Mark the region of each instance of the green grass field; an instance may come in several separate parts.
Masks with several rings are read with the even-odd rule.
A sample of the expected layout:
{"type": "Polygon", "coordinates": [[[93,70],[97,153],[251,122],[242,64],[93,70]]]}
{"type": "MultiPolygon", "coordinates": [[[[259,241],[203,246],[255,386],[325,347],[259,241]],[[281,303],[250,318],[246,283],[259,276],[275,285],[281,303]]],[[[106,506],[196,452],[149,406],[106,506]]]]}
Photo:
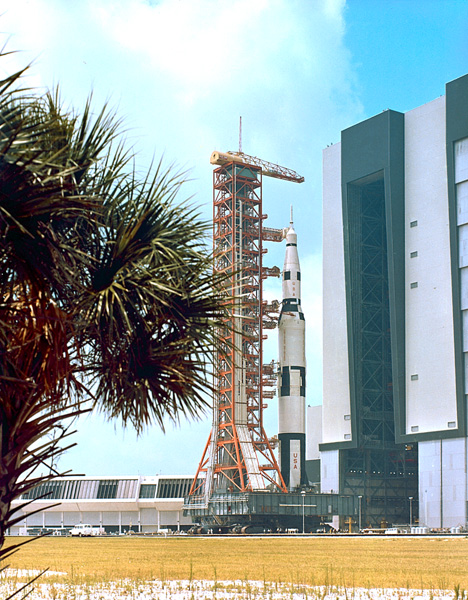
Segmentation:
{"type": "MultiPolygon", "coordinates": [[[[268,538],[200,538],[194,537],[154,538],[86,538],[80,539],[55,537],[35,540],[23,548],[8,561],[11,569],[48,569],[67,573],[66,579],[76,581],[113,581],[127,578],[136,580],[167,579],[254,580],[302,584],[378,588],[395,587],[427,589],[468,589],[468,538],[438,538],[344,537],[268,538]]],[[[19,538],[9,538],[8,543],[15,543],[19,538]]]]}

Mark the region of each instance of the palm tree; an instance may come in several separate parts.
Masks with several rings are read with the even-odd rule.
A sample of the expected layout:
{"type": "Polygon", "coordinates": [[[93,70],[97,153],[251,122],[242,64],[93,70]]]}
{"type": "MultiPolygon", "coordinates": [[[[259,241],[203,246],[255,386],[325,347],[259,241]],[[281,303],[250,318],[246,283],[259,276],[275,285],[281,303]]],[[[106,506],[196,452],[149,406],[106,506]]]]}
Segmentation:
{"type": "Polygon", "coordinates": [[[184,177],[158,165],[142,180],[137,177],[131,155],[118,140],[121,124],[105,106],[95,117],[88,101],[81,116],[64,108],[58,93],[37,94],[19,89],[20,73],[0,83],[0,559],[18,548],[2,549],[6,529],[19,520],[10,502],[40,483],[63,474],[51,469],[47,475],[37,477],[37,466],[50,463],[68,447],[69,420],[87,410],[98,409],[140,430],[152,421],[163,427],[165,417],[176,421],[183,415],[194,418],[205,408],[209,376],[210,350],[218,343],[216,331],[225,312],[219,277],[212,274],[211,258],[204,244],[207,226],[193,207],[175,200],[184,177]]]}

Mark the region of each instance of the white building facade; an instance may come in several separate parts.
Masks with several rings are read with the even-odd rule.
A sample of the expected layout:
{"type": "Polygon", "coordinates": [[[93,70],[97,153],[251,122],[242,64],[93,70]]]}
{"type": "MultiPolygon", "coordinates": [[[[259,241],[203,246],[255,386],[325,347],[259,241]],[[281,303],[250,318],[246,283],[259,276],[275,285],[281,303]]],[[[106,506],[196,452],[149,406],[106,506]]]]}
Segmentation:
{"type": "Polygon", "coordinates": [[[70,477],[58,478],[41,485],[14,502],[13,507],[23,506],[18,513],[23,519],[9,531],[9,535],[23,535],[49,531],[60,534],[65,534],[75,525],[84,523],[101,528],[108,534],[143,533],[156,533],[170,530],[174,532],[188,529],[191,525],[191,518],[183,515],[184,496],[187,496],[194,478],[178,476],[150,476],[108,477],[70,477]]]}

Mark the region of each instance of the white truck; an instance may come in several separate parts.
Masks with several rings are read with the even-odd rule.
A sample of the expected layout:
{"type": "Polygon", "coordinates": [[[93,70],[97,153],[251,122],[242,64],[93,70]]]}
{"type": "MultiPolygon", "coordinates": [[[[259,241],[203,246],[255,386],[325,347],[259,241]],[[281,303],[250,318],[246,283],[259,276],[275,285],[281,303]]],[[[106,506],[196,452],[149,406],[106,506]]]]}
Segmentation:
{"type": "Polygon", "coordinates": [[[76,524],[70,531],[71,536],[81,537],[98,536],[104,534],[104,529],[99,527],[94,527],[89,524],[76,524]]]}

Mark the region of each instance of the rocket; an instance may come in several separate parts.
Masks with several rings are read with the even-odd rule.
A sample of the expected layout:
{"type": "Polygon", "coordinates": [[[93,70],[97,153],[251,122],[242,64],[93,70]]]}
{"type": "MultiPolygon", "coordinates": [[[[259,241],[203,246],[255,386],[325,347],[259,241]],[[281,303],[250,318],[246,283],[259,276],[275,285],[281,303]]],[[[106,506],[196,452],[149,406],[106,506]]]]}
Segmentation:
{"type": "Polygon", "coordinates": [[[294,229],[291,209],[291,220],[289,228],[285,229],[286,248],[284,266],[282,276],[282,303],[278,326],[279,330],[279,348],[278,401],[279,415],[278,420],[279,456],[281,473],[286,485],[290,490],[302,485],[308,484],[305,468],[305,435],[306,427],[305,408],[306,370],[305,347],[305,320],[301,305],[301,274],[297,246],[297,235],[294,229]]]}

